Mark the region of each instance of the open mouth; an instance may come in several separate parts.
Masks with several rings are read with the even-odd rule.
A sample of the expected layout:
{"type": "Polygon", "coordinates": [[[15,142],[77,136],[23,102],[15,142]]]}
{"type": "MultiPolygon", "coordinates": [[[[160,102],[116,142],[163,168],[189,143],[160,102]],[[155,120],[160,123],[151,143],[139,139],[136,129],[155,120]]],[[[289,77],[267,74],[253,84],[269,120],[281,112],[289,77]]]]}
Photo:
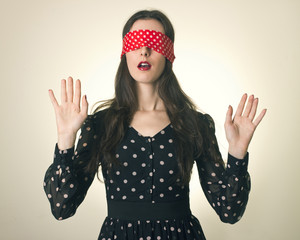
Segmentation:
{"type": "Polygon", "coordinates": [[[140,62],[138,66],[137,66],[139,70],[145,71],[150,69],[151,68],[151,64],[146,61],[142,61],[144,62],[140,62]]]}

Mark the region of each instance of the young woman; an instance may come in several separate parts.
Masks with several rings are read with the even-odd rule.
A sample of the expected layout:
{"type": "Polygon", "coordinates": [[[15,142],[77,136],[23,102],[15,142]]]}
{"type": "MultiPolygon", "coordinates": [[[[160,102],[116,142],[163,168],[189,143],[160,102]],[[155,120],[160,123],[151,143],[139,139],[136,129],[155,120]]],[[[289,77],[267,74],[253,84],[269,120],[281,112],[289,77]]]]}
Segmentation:
{"type": "Polygon", "coordinates": [[[88,115],[88,103],[85,95],[82,99],[82,107],[80,107],[81,92],[80,81],[76,80],[74,96],[72,77],[61,82],[61,104],[59,105],[52,91],[48,90],[55,110],[58,134],[58,141],[55,148],[54,161],[47,170],[44,181],[44,189],[51,205],[52,212],[56,219],[61,220],[72,216],[85,197],[88,190],[100,165],[105,183],[108,211],[108,215],[104,221],[98,239],[205,239],[198,219],[192,215],[189,204],[189,183],[193,164],[196,163],[202,188],[209,202],[223,222],[234,223],[241,218],[245,210],[250,189],[250,178],[247,171],[248,159],[248,146],[255,130],[266,113],[264,109],[254,121],[259,100],[252,95],[247,99],[247,94],[243,95],[234,117],[232,106],[228,108],[225,125],[226,136],[229,143],[228,160],[226,169],[222,159],[215,136],[213,119],[207,114],[199,113],[192,102],[180,87],[172,69],[172,63],[175,58],[173,50],[174,30],[168,18],[160,11],[140,11],[133,15],[126,23],[123,30],[123,48],[121,60],[115,81],[115,97],[99,106],[92,115],[88,115]],[[76,133],[81,127],[81,133],[74,153],[76,133]]]}

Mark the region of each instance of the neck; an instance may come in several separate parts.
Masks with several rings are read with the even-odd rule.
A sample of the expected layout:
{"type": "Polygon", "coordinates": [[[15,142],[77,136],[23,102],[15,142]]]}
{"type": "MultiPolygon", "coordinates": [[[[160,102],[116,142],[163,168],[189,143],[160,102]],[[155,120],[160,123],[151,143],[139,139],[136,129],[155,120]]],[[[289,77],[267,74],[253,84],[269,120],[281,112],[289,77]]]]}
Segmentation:
{"type": "Polygon", "coordinates": [[[157,89],[157,85],[154,84],[138,83],[137,82],[136,86],[138,98],[138,111],[164,111],[165,107],[163,102],[161,98],[159,97],[157,89]]]}

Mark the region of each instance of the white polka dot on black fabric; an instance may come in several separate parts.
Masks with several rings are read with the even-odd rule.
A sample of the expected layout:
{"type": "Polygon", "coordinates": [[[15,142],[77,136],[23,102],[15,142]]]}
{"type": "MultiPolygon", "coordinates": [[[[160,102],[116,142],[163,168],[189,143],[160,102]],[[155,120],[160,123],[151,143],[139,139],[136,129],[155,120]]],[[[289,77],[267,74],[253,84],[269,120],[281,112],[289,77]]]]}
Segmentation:
{"type": "MultiPolygon", "coordinates": [[[[131,202],[164,203],[182,200],[188,196],[189,190],[189,185],[180,186],[181,180],[178,176],[179,170],[176,157],[176,146],[171,123],[153,136],[144,137],[133,128],[129,127],[115,154],[115,159],[122,164],[113,166],[110,177],[107,170],[102,169],[108,201],[131,202]]],[[[228,159],[227,170],[237,175],[228,175],[221,159],[218,155],[214,161],[203,161],[201,157],[194,161],[197,165],[204,193],[214,210],[219,213],[221,218],[230,221],[237,221],[246,205],[245,200],[249,191],[248,186],[250,179],[246,170],[248,161],[232,159],[228,159]]],[[[74,214],[71,209],[77,208],[81,200],[85,198],[85,192],[74,197],[78,190],[88,189],[92,181],[92,177],[81,171],[74,180],[74,166],[77,170],[84,167],[88,161],[86,151],[92,147],[91,141],[86,136],[87,132],[95,137],[94,129],[86,124],[81,135],[80,142],[73,156],[69,151],[55,151],[54,157],[57,164],[52,167],[44,181],[43,185],[47,192],[47,198],[51,201],[53,210],[67,215],[57,217],[57,219],[63,219],[74,214]],[[63,154],[70,159],[60,160],[63,154]]],[[[108,228],[102,228],[99,239],[121,239],[126,234],[130,232],[131,236],[138,236],[138,239],[163,239],[170,234],[180,240],[204,239],[202,231],[197,219],[191,215],[190,219],[150,220],[142,220],[132,221],[107,217],[103,224],[108,228]],[[138,229],[147,229],[141,236],[138,229]]],[[[217,141],[212,137],[208,144],[217,147],[217,141]]],[[[139,36],[145,40],[144,35],[139,36]]],[[[212,125],[210,130],[214,130],[212,125]]]]}

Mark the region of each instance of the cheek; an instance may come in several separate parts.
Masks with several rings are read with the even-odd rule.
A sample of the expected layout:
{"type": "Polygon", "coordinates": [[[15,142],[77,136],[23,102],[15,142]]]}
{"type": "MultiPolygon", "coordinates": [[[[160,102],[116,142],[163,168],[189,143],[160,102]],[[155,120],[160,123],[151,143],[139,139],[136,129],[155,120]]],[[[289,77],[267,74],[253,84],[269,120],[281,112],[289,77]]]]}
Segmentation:
{"type": "Polygon", "coordinates": [[[166,58],[164,57],[162,57],[159,62],[159,72],[162,73],[164,71],[166,63],[166,58]]]}
{"type": "Polygon", "coordinates": [[[127,65],[130,73],[131,72],[133,71],[131,70],[135,70],[136,66],[136,64],[134,60],[135,58],[133,55],[133,53],[127,53],[126,56],[127,65]]]}

